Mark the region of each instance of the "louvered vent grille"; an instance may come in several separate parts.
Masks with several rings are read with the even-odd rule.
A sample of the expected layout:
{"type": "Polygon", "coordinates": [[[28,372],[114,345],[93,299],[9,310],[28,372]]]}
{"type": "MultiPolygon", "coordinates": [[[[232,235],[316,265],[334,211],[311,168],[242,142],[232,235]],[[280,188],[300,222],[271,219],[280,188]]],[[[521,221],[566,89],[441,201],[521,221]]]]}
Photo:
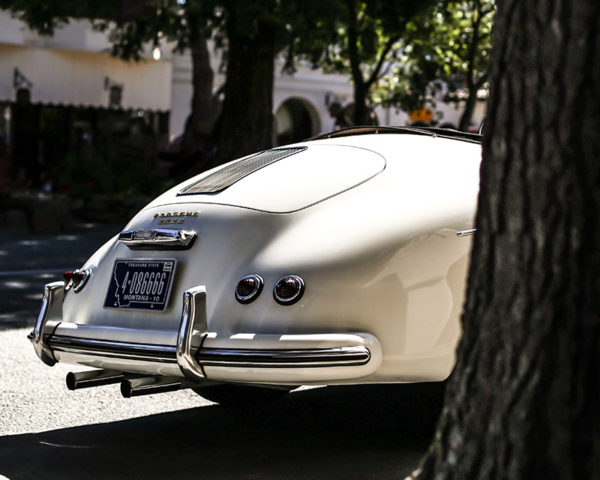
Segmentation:
{"type": "Polygon", "coordinates": [[[252,173],[269,165],[306,149],[308,147],[295,147],[287,148],[271,149],[237,162],[229,166],[223,168],[204,178],[180,191],[179,195],[191,194],[216,193],[225,189],[252,173]]]}

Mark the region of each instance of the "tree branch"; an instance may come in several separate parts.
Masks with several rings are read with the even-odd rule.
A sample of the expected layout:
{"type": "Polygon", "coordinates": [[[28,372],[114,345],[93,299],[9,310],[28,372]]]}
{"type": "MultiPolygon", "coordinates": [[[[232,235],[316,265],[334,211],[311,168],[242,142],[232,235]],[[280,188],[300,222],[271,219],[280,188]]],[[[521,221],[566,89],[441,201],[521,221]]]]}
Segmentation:
{"type": "Polygon", "coordinates": [[[378,77],[386,57],[389,52],[393,46],[400,38],[399,36],[395,36],[390,38],[386,44],[376,65],[369,78],[366,83],[367,87],[369,87],[376,81],[378,77]]]}
{"type": "Polygon", "coordinates": [[[351,71],[353,79],[355,85],[364,85],[364,79],[360,67],[360,63],[358,47],[358,34],[356,22],[356,12],[352,1],[348,1],[346,4],[348,11],[349,20],[348,25],[348,49],[351,71]]]}

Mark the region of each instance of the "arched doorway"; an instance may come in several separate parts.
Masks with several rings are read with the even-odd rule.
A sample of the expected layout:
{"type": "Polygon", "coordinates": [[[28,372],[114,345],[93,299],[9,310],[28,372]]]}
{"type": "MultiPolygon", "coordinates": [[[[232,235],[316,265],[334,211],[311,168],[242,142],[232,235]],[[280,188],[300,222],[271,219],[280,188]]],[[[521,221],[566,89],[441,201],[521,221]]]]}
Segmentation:
{"type": "Polygon", "coordinates": [[[315,109],[308,101],[295,97],[287,99],[280,105],[275,114],[275,145],[283,145],[298,142],[314,135],[320,131],[320,123],[318,115],[315,109]]]}

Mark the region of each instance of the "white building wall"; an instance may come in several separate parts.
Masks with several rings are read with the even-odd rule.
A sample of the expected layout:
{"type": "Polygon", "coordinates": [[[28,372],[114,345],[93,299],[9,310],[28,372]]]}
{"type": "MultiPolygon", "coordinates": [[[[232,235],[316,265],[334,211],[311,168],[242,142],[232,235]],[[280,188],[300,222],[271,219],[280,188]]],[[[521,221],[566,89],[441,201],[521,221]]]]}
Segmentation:
{"type": "MultiPolygon", "coordinates": [[[[301,99],[314,116],[315,134],[331,131],[335,121],[330,115],[328,109],[328,103],[339,100],[343,105],[352,101],[352,85],[343,75],[327,75],[318,70],[314,70],[304,65],[299,65],[296,73],[292,76],[281,72],[282,62],[276,62],[274,75],[273,110],[274,115],[286,100],[293,98],[301,99]]],[[[191,58],[189,54],[173,54],[172,59],[172,76],[171,99],[170,131],[171,139],[183,134],[186,119],[189,114],[192,95],[192,71],[191,58]]],[[[214,74],[213,89],[215,93],[225,83],[225,76],[219,72],[220,58],[212,45],[208,48],[211,52],[211,64],[214,74]]]]}
{"type": "Polygon", "coordinates": [[[25,44],[24,34],[27,29],[23,24],[23,23],[11,17],[9,13],[4,11],[0,11],[0,42],[4,43],[19,44],[25,44]]]}
{"type": "Polygon", "coordinates": [[[324,133],[333,130],[335,120],[330,114],[328,108],[330,104],[336,101],[343,105],[352,101],[352,85],[343,75],[333,74],[324,74],[320,70],[312,69],[308,65],[298,64],[297,70],[293,76],[281,72],[282,62],[276,62],[275,73],[274,104],[274,113],[278,110],[285,101],[291,98],[302,99],[315,118],[313,118],[313,134],[324,133]]]}
{"type": "Polygon", "coordinates": [[[169,120],[170,124],[169,129],[171,139],[175,138],[183,133],[187,116],[189,115],[192,95],[192,76],[191,57],[188,55],[174,55],[172,63],[172,81],[170,94],[171,96],[171,108],[169,120]]]}
{"type": "Polygon", "coordinates": [[[108,54],[110,46],[105,34],[93,30],[89,21],[74,21],[56,30],[55,35],[50,37],[38,35],[6,12],[0,12],[0,100],[15,101],[16,89],[13,82],[15,68],[33,84],[30,90],[32,102],[103,107],[109,107],[109,86],[113,84],[122,86],[121,108],[167,111],[171,109],[171,62],[167,58],[156,62],[148,55],[138,62],[125,62],[108,54]]]}
{"type": "MultiPolygon", "coordinates": [[[[191,57],[188,53],[182,54],[176,54],[172,52],[175,45],[170,44],[162,48],[168,58],[171,58],[172,68],[171,101],[170,124],[169,129],[171,140],[184,133],[185,123],[191,109],[192,89],[192,62],[191,57]]],[[[214,48],[211,44],[210,49],[213,53],[211,56],[211,65],[213,72],[213,91],[217,91],[223,84],[225,80],[225,76],[219,73],[220,59],[214,52],[214,48]]]]}
{"type": "Polygon", "coordinates": [[[103,107],[109,107],[109,85],[114,84],[122,86],[122,96],[121,107],[127,109],[144,109],[167,111],[171,108],[170,90],[171,86],[171,67],[169,62],[144,61],[139,63],[124,62],[107,54],[12,45],[0,44],[0,100],[15,100],[15,89],[13,83],[13,74],[16,67],[33,85],[30,89],[32,102],[103,107]]]}

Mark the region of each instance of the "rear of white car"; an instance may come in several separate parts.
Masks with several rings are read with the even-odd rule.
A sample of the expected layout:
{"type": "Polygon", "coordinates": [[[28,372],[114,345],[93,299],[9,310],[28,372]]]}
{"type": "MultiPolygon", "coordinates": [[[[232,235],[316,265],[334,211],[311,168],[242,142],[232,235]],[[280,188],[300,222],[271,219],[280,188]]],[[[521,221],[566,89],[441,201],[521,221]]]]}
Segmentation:
{"type": "Polygon", "coordinates": [[[44,307],[31,336],[39,354],[46,363],[63,362],[91,366],[100,370],[71,377],[72,387],[121,381],[128,394],[222,382],[277,386],[425,381],[442,381],[452,370],[459,326],[478,183],[480,147],[477,143],[402,131],[398,133],[339,136],[283,147],[252,155],[200,175],[166,192],[137,214],[118,237],[111,239],[68,281],[47,285],[44,307]]]}

